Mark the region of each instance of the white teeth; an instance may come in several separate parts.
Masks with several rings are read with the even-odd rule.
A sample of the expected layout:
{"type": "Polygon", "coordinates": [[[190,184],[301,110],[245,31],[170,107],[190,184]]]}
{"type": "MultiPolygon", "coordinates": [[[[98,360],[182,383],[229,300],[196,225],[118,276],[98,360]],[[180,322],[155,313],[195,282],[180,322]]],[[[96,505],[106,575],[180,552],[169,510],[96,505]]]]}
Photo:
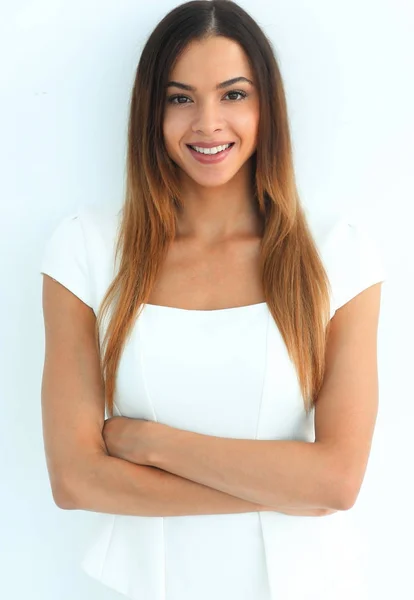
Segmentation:
{"type": "Polygon", "coordinates": [[[232,144],[228,144],[226,145],[222,145],[217,147],[209,148],[203,148],[194,146],[190,146],[190,147],[198,152],[205,154],[215,154],[224,150],[228,148],[232,144]]]}

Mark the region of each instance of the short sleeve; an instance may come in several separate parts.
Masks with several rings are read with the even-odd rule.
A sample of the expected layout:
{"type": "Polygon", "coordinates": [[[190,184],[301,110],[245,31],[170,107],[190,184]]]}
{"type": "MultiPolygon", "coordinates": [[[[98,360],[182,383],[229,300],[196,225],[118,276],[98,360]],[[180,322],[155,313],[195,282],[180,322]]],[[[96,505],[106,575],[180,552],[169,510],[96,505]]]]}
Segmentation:
{"type": "Polygon", "coordinates": [[[74,213],[62,219],[55,228],[46,242],[41,263],[41,273],[47,274],[68,289],[90,307],[93,307],[91,284],[89,273],[88,262],[84,233],[79,213],[74,213]]]}
{"type": "Polygon", "coordinates": [[[387,277],[382,254],[376,240],[367,228],[353,220],[343,218],[337,225],[331,235],[328,251],[328,259],[333,300],[333,307],[335,311],[361,292],[374,284],[385,281],[387,277]]]}

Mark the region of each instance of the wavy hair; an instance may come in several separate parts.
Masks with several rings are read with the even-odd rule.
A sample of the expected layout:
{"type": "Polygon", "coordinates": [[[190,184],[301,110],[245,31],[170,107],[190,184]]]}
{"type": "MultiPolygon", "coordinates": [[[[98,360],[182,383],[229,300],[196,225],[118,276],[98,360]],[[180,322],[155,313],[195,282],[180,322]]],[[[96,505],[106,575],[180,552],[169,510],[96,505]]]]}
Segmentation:
{"type": "Polygon", "coordinates": [[[112,313],[104,336],[101,365],[105,386],[105,406],[112,417],[117,370],[125,342],[150,295],[169,247],[175,237],[177,211],[181,206],[178,169],[167,153],[163,137],[163,117],[165,106],[165,87],[174,64],[190,42],[203,40],[211,36],[223,36],[238,43],[244,51],[256,77],[260,102],[260,111],[257,147],[252,157],[252,173],[256,202],[264,223],[260,260],[261,276],[265,299],[295,367],[306,413],[310,414],[322,384],[325,366],[325,352],[330,319],[330,284],[301,205],[295,180],[286,98],[281,74],[271,43],[254,19],[235,2],[228,0],[194,0],[180,5],[168,13],[151,33],[143,49],[137,69],[131,97],[128,130],[125,198],[116,242],[115,260],[119,259],[119,268],[100,305],[97,317],[96,333],[99,347],[99,329],[110,306],[112,313]]]}

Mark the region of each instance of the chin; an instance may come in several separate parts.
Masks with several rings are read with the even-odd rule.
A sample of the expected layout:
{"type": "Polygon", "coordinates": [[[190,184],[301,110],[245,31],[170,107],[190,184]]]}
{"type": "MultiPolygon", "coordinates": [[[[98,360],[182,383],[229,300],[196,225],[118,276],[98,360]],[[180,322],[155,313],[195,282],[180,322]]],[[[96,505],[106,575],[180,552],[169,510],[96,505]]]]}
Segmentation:
{"type": "Polygon", "coordinates": [[[193,176],[187,172],[186,174],[190,179],[199,185],[207,188],[211,187],[211,188],[224,185],[233,179],[235,173],[226,173],[217,173],[213,175],[212,173],[207,174],[205,177],[201,176],[193,176]]]}

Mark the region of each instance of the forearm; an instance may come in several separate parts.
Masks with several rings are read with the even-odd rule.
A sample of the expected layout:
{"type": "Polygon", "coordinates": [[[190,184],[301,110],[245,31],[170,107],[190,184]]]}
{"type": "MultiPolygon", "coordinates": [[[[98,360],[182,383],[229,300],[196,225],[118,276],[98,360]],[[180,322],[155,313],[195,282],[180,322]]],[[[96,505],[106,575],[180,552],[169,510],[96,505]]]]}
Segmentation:
{"type": "Polygon", "coordinates": [[[322,516],[329,513],[322,509],[295,509],[279,507],[279,509],[265,507],[239,498],[170,473],[151,466],[136,465],[126,460],[103,455],[89,461],[85,461],[83,474],[79,470],[75,482],[72,482],[67,495],[70,498],[64,508],[114,514],[141,516],[178,516],[245,513],[250,512],[274,510],[290,515],[301,516],[322,516]]]}
{"type": "Polygon", "coordinates": [[[286,440],[275,441],[225,438],[200,434],[163,425],[161,433],[154,436],[152,451],[148,463],[169,472],[249,501],[270,507],[274,510],[281,506],[296,510],[323,509],[331,512],[344,509],[346,484],[342,475],[339,460],[331,450],[322,444],[302,441],[286,440]]]}
{"type": "Polygon", "coordinates": [[[128,461],[103,454],[84,462],[68,488],[67,497],[69,498],[65,507],[69,509],[82,510],[114,514],[144,516],[176,516],[245,513],[266,510],[262,506],[194,482],[151,466],[136,465],[128,461]]]}

